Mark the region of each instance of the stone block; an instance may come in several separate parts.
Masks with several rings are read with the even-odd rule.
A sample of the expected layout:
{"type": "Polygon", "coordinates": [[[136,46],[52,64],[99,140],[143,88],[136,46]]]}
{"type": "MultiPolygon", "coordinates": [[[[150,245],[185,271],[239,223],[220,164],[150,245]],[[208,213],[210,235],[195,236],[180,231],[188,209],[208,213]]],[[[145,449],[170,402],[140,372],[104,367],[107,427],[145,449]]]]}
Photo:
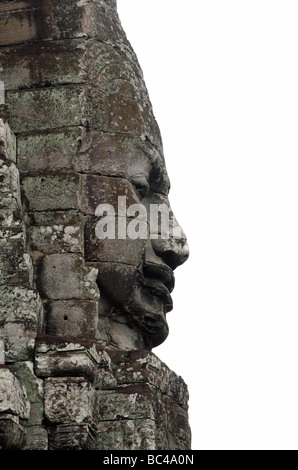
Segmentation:
{"type": "Polygon", "coordinates": [[[23,323],[32,329],[37,331],[42,315],[42,304],[38,294],[35,290],[19,286],[0,286],[0,324],[7,322],[18,322],[23,323]]]}
{"type": "Polygon", "coordinates": [[[24,443],[22,450],[48,450],[48,433],[46,429],[44,427],[40,426],[27,426],[26,431],[24,443]]]}
{"type": "MultiPolygon", "coordinates": [[[[135,55],[129,43],[126,43],[124,33],[118,44],[115,33],[117,26],[117,17],[113,16],[104,20],[106,27],[110,21],[109,41],[89,41],[88,52],[84,62],[92,65],[88,72],[89,79],[93,86],[88,89],[88,111],[90,122],[90,128],[108,132],[123,133],[123,136],[137,136],[145,140],[145,131],[148,127],[144,121],[148,117],[147,109],[152,115],[152,109],[143,79],[143,75],[135,55]],[[94,107],[94,102],[98,102],[98,106],[94,107]]],[[[100,16],[95,21],[100,22],[100,16]]]]}
{"type": "Polygon", "coordinates": [[[98,270],[98,286],[112,299],[116,299],[122,305],[129,303],[132,299],[136,289],[137,277],[138,270],[135,266],[124,265],[113,263],[99,262],[95,264],[98,270]]]}
{"type": "Polygon", "coordinates": [[[105,450],[118,450],[125,451],[132,450],[156,450],[155,438],[156,430],[154,421],[140,419],[142,420],[131,420],[103,421],[98,424],[98,435],[95,448],[105,450]]]}
{"type": "Polygon", "coordinates": [[[23,195],[27,203],[29,211],[63,210],[76,209],[78,206],[78,200],[80,189],[80,179],[78,175],[74,174],[62,174],[58,175],[32,176],[24,177],[22,181],[22,189],[23,195]]]}
{"type": "MultiPolygon", "coordinates": [[[[114,209],[116,216],[118,213],[118,196],[126,196],[126,204],[128,208],[131,204],[140,203],[136,192],[132,184],[128,180],[121,178],[101,176],[99,175],[82,175],[82,197],[81,208],[83,213],[87,215],[95,215],[95,212],[99,204],[110,204],[114,209]]],[[[127,215],[125,211],[123,215],[127,215]]]]}
{"type": "Polygon", "coordinates": [[[9,202],[11,205],[12,200],[16,201],[18,207],[20,207],[20,186],[19,173],[17,168],[14,163],[10,162],[5,162],[0,159],[0,198],[2,207],[9,206],[9,202]]]}
{"type": "MultiPolygon", "coordinates": [[[[7,122],[5,122],[1,117],[0,120],[0,158],[6,159],[10,160],[14,162],[16,161],[16,141],[15,136],[11,131],[9,126],[7,122]]],[[[1,72],[1,76],[2,78],[2,74],[1,72]]]]}
{"type": "Polygon", "coordinates": [[[72,423],[76,424],[92,422],[94,410],[95,391],[91,384],[85,378],[75,377],[58,377],[56,378],[47,378],[45,381],[45,416],[48,421],[53,424],[68,424],[72,423]]]}
{"type": "Polygon", "coordinates": [[[77,84],[85,81],[85,72],[82,66],[83,57],[86,53],[86,45],[87,43],[85,39],[76,39],[74,40],[67,40],[21,44],[10,47],[1,48],[0,53],[0,66],[2,64],[1,79],[5,84],[6,91],[45,86],[53,86],[69,84],[77,84]]]}
{"type": "MultiPolygon", "coordinates": [[[[110,93],[107,97],[105,102],[106,106],[106,121],[102,127],[102,129],[107,132],[112,132],[132,135],[135,136],[141,136],[145,134],[143,110],[136,100],[117,93],[110,93]]],[[[96,128],[102,126],[93,125],[96,128]]]]}
{"type": "MultiPolygon", "coordinates": [[[[15,233],[7,235],[2,232],[0,236],[4,238],[15,235],[23,230],[23,221],[21,208],[20,187],[19,173],[16,164],[6,159],[8,156],[5,152],[1,156],[6,160],[0,159],[0,228],[3,229],[15,230],[15,233]]],[[[0,155],[1,153],[1,143],[0,145],[0,155]]]]}
{"type": "Polygon", "coordinates": [[[155,419],[154,408],[154,395],[149,384],[138,384],[136,385],[128,385],[121,387],[119,387],[115,390],[98,391],[98,405],[97,412],[99,421],[110,421],[128,419],[148,419],[153,420],[155,419]]]}
{"type": "Polygon", "coordinates": [[[138,174],[149,171],[150,166],[152,161],[156,159],[155,151],[151,150],[150,156],[150,149],[144,143],[138,142],[132,137],[114,134],[110,134],[94,131],[90,131],[84,138],[78,157],[75,161],[75,169],[80,172],[122,177],[128,179],[133,173],[138,174]]]}
{"type": "Polygon", "coordinates": [[[36,374],[40,377],[45,377],[66,376],[73,377],[77,376],[85,378],[92,382],[97,376],[98,368],[101,363],[100,358],[95,349],[92,342],[83,341],[83,344],[76,342],[67,342],[65,338],[53,337],[38,337],[36,344],[35,366],[36,374]]]}
{"type": "Polygon", "coordinates": [[[29,0],[25,1],[18,0],[14,2],[8,1],[2,1],[0,7],[0,46],[31,42],[60,39],[67,39],[79,37],[96,37],[103,41],[113,38],[114,40],[123,41],[123,32],[115,8],[111,9],[108,6],[115,7],[115,2],[107,2],[103,0],[96,1],[88,0],[84,1],[76,0],[69,4],[69,0],[29,0]]]}
{"type": "Polygon", "coordinates": [[[15,415],[22,419],[27,420],[29,417],[30,408],[30,404],[24,387],[19,381],[15,375],[10,371],[8,367],[2,366],[0,369],[0,418],[2,413],[11,414],[15,415]]]}
{"type": "Polygon", "coordinates": [[[146,382],[152,385],[162,393],[168,396],[182,407],[187,410],[189,395],[187,387],[183,379],[172,371],[154,354],[144,350],[139,351],[129,351],[125,353],[118,351],[109,351],[112,362],[112,368],[115,374],[118,384],[146,382]]]}
{"type": "Polygon", "coordinates": [[[10,237],[1,238],[1,230],[0,232],[0,263],[1,267],[0,274],[0,285],[8,285],[25,286],[29,288],[32,287],[33,281],[33,270],[32,261],[30,255],[25,252],[25,248],[23,232],[15,234],[10,237]]]}
{"type": "Polygon", "coordinates": [[[90,449],[89,441],[93,442],[96,432],[90,424],[86,423],[81,423],[79,424],[62,424],[49,427],[49,450],[85,450],[90,449]]]}
{"type": "Polygon", "coordinates": [[[32,360],[34,348],[35,338],[37,334],[42,327],[43,319],[43,311],[40,299],[36,291],[18,286],[0,286],[0,338],[5,344],[5,361],[8,363],[12,362],[32,360]]]}
{"type": "Polygon", "coordinates": [[[5,363],[11,363],[19,361],[28,361],[33,360],[34,347],[35,343],[35,339],[37,332],[30,327],[27,326],[26,323],[7,322],[0,325],[0,339],[4,342],[5,346],[5,363]]]}
{"type": "Polygon", "coordinates": [[[85,113],[85,93],[84,86],[78,85],[65,85],[67,86],[51,87],[30,90],[10,91],[6,93],[6,101],[11,111],[10,116],[10,125],[13,132],[17,133],[55,129],[62,127],[78,126],[86,124],[85,113]]]}
{"type": "Polygon", "coordinates": [[[183,450],[191,449],[191,431],[189,425],[189,420],[187,411],[179,406],[176,402],[170,401],[168,397],[163,400],[165,400],[165,404],[163,416],[165,417],[164,420],[159,422],[159,428],[163,429],[164,432],[167,436],[167,442],[166,447],[158,447],[161,448],[183,450]]]}
{"type": "Polygon", "coordinates": [[[0,413],[0,450],[22,450],[25,440],[24,430],[24,426],[20,422],[19,417],[12,414],[0,413]]]}
{"type": "Polygon", "coordinates": [[[64,301],[52,301],[48,303],[45,324],[45,333],[49,335],[66,337],[80,339],[91,339],[95,338],[96,329],[98,317],[98,302],[90,300],[77,301],[68,300],[64,301]]]}
{"type": "Polygon", "coordinates": [[[38,266],[37,280],[39,291],[47,298],[53,300],[98,300],[99,296],[99,291],[96,283],[97,275],[97,270],[94,268],[89,268],[85,266],[84,258],[76,254],[55,254],[43,256],[39,261],[38,266]]]}
{"type": "MultiPolygon", "coordinates": [[[[38,431],[39,427],[42,426],[44,418],[43,408],[43,393],[44,389],[43,384],[43,380],[37,377],[34,370],[35,364],[32,362],[27,361],[23,362],[17,362],[10,365],[10,368],[18,379],[21,384],[25,387],[27,397],[30,403],[30,412],[28,420],[26,426],[30,428],[36,428],[36,431],[38,431]]],[[[41,430],[41,434],[43,434],[41,430]]]]}
{"type": "Polygon", "coordinates": [[[4,199],[0,197],[0,229],[2,233],[0,237],[5,237],[2,232],[8,230],[11,234],[11,229],[15,229],[17,231],[14,233],[18,233],[23,230],[23,226],[22,213],[18,203],[14,198],[5,197],[4,199]]]}
{"type": "Polygon", "coordinates": [[[188,395],[186,386],[180,377],[175,374],[153,354],[147,351],[120,351],[108,350],[111,361],[111,368],[118,385],[113,389],[109,390],[99,389],[97,393],[97,412],[95,419],[98,426],[97,448],[109,450],[115,449],[128,450],[139,450],[143,449],[160,450],[189,450],[191,446],[191,432],[189,427],[187,405],[188,395]],[[143,422],[143,428],[139,427],[143,422]]]}
{"type": "Polygon", "coordinates": [[[117,0],[105,0],[106,3],[113,8],[117,8],[117,0]]]}
{"type": "Polygon", "coordinates": [[[31,224],[27,231],[27,235],[31,250],[41,252],[45,254],[64,253],[84,253],[83,217],[78,211],[56,211],[54,212],[36,212],[30,214],[31,224]]]}
{"type": "Polygon", "coordinates": [[[97,372],[96,380],[94,385],[96,389],[103,390],[115,390],[117,387],[117,382],[111,370],[109,369],[99,369],[97,372]]]}
{"type": "Polygon", "coordinates": [[[20,173],[24,174],[40,172],[39,173],[55,172],[74,169],[76,158],[84,133],[82,126],[73,128],[54,131],[30,134],[23,134],[18,136],[18,166],[20,173]]]}
{"type": "Polygon", "coordinates": [[[47,1],[43,0],[38,1],[34,0],[27,0],[26,2],[22,1],[13,2],[7,1],[1,1],[0,15],[1,19],[0,26],[0,45],[6,45],[57,39],[70,38],[82,35],[83,31],[82,22],[83,9],[78,6],[79,1],[73,2],[70,8],[68,0],[63,0],[58,2],[54,0],[47,1]]]}
{"type": "MultiPolygon", "coordinates": [[[[142,258],[146,244],[149,242],[145,239],[136,239],[132,241],[131,239],[118,239],[118,224],[119,218],[115,216],[115,239],[106,238],[102,239],[98,238],[96,232],[96,225],[99,219],[88,215],[85,219],[84,241],[85,243],[85,259],[89,262],[102,262],[121,263],[134,266],[138,266],[142,258]]],[[[132,219],[128,219],[124,222],[124,226],[126,229],[132,219]]],[[[141,219],[139,223],[144,223],[141,219]]],[[[123,218],[120,223],[123,224],[123,218]]]]}

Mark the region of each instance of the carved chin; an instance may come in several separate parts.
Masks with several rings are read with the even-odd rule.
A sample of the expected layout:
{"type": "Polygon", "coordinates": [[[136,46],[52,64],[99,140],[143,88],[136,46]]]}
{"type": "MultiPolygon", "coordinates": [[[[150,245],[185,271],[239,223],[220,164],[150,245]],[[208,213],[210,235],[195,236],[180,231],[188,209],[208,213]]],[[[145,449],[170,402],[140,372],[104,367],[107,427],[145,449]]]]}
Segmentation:
{"type": "Polygon", "coordinates": [[[135,295],[127,310],[131,322],[142,334],[146,343],[147,343],[149,348],[155,347],[161,344],[168,337],[169,330],[166,318],[166,312],[169,311],[169,300],[155,295],[147,289],[143,287],[139,287],[135,292],[135,295]]]}
{"type": "Polygon", "coordinates": [[[99,274],[98,279],[98,283],[101,294],[100,303],[100,315],[109,317],[112,310],[115,316],[125,314],[128,320],[128,325],[134,330],[138,337],[143,338],[144,345],[150,349],[159,345],[168,337],[168,327],[166,319],[166,313],[172,310],[172,301],[169,290],[161,280],[146,278],[140,273],[136,267],[121,264],[103,263],[98,263],[99,274]]]}
{"type": "Polygon", "coordinates": [[[159,346],[160,344],[164,342],[168,335],[169,331],[168,325],[165,319],[154,315],[151,312],[143,317],[130,315],[131,320],[142,333],[146,344],[147,344],[149,349],[159,346]]]}

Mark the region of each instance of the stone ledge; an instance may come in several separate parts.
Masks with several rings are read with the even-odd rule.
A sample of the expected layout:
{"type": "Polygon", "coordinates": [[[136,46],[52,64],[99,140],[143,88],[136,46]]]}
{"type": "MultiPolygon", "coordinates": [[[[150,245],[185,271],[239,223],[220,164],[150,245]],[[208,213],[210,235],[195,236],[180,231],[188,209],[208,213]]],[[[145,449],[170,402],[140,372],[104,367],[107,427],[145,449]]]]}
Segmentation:
{"type": "Polygon", "coordinates": [[[98,354],[92,342],[83,341],[83,345],[82,343],[57,337],[45,336],[43,337],[38,337],[36,343],[35,370],[38,377],[53,377],[70,376],[68,377],[80,376],[92,381],[96,378],[99,367],[109,367],[109,357],[103,353],[98,354]]]}
{"type": "Polygon", "coordinates": [[[168,368],[154,353],[145,350],[127,351],[118,351],[110,350],[109,353],[112,363],[112,369],[119,385],[130,383],[147,382],[157,388],[164,394],[168,395],[181,406],[186,410],[188,407],[188,403],[189,395],[187,386],[182,378],[168,368]]]}

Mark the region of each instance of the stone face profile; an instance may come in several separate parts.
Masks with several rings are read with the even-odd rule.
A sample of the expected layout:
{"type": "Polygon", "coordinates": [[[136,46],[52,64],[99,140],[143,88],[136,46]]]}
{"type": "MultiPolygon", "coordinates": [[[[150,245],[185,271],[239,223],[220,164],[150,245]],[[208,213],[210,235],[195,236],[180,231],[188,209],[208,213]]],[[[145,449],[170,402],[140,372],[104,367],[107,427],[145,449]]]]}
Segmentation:
{"type": "Polygon", "coordinates": [[[4,348],[4,362],[0,367],[0,449],[190,449],[190,433],[187,412],[187,389],[182,379],[169,370],[150,350],[167,339],[168,331],[166,315],[172,308],[171,292],[174,286],[174,269],[187,260],[188,252],[186,237],[172,213],[168,200],[169,182],[163,152],[162,142],[138,60],[120,24],[114,0],[15,0],[0,2],[0,79],[5,85],[5,104],[0,107],[0,341],[4,348]]]}

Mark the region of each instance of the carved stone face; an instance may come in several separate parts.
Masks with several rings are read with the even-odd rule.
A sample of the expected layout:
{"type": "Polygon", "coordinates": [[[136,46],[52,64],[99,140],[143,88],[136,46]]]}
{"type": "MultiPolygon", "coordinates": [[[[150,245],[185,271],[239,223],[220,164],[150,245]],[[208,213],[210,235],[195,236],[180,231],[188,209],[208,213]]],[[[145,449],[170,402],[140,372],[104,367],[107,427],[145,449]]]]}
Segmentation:
{"type": "MultiPolygon", "coordinates": [[[[83,213],[87,214],[85,225],[85,258],[88,263],[93,263],[98,270],[98,285],[100,290],[98,339],[122,349],[131,348],[155,347],[165,340],[169,331],[165,315],[172,309],[171,292],[174,286],[173,270],[188,258],[188,248],[183,231],[180,237],[155,238],[159,229],[150,222],[150,205],[168,204],[168,194],[170,185],[164,161],[162,142],[138,61],[123,32],[123,42],[120,47],[98,44],[90,52],[95,69],[87,72],[93,77],[94,102],[98,103],[97,108],[90,111],[91,130],[83,140],[79,170],[84,173],[82,204],[83,213]],[[95,235],[95,227],[100,219],[95,214],[100,204],[109,204],[115,212],[115,239],[108,238],[100,239],[95,235]],[[146,226],[147,236],[133,239],[126,233],[123,237],[123,230],[131,228],[131,224],[136,224],[136,214],[125,211],[134,204],[142,204],[147,210],[147,219],[142,210],[138,217],[146,226]],[[126,197],[126,208],[118,208],[119,197],[126,197]]],[[[179,227],[174,218],[170,224],[179,227]]]]}
{"type": "MultiPolygon", "coordinates": [[[[79,325],[81,320],[90,329],[89,314],[93,319],[92,326],[96,324],[98,289],[85,278],[85,269],[94,266],[98,271],[97,281],[100,293],[97,340],[104,345],[113,345],[119,349],[150,348],[159,345],[169,333],[165,315],[172,309],[171,292],[174,286],[173,270],[187,259],[188,251],[185,236],[157,238],[159,228],[150,222],[150,205],[168,204],[169,181],[164,162],[162,142],[139,64],[120,24],[116,10],[100,2],[77,2],[77,8],[72,12],[73,22],[69,21],[67,8],[62,7],[58,14],[68,16],[52,30],[42,27],[31,29],[31,18],[21,1],[21,9],[28,28],[21,28],[20,42],[26,44],[11,57],[11,50],[5,55],[14,73],[7,74],[7,80],[17,80],[21,76],[19,56],[28,62],[29,77],[17,84],[22,90],[7,93],[9,105],[14,113],[11,120],[13,129],[18,135],[18,161],[22,174],[22,192],[27,206],[30,248],[35,257],[37,286],[48,308],[45,330],[47,334],[84,338],[93,336],[79,325]],[[100,221],[97,209],[101,204],[109,204],[114,210],[116,231],[115,237],[100,239],[95,230],[100,221]],[[135,214],[118,208],[119,198],[126,198],[126,209],[140,203],[145,209],[140,212],[146,235],[139,238],[129,236],[125,231],[136,225],[135,214]],[[69,36],[68,27],[56,36],[64,25],[79,28],[69,36]],[[42,35],[43,43],[35,42],[37,32],[42,35]],[[55,37],[54,45],[47,40],[55,37]],[[35,41],[26,45],[29,37],[35,41]],[[81,232],[84,221],[84,238],[81,232]],[[64,271],[68,271],[68,280],[64,271]]],[[[44,25],[49,25],[56,17],[56,2],[51,2],[49,11],[42,1],[41,13],[35,18],[41,18],[44,25]]],[[[6,44],[6,36],[2,34],[2,44],[6,44]]],[[[7,87],[14,90],[16,84],[12,83],[7,87]]]]}
{"type": "MultiPolygon", "coordinates": [[[[109,343],[120,348],[152,348],[163,342],[168,334],[166,315],[172,308],[171,292],[174,287],[174,277],[173,270],[188,258],[188,246],[181,228],[181,236],[173,238],[172,229],[178,230],[179,226],[175,218],[170,216],[169,232],[163,234],[164,238],[160,238],[161,225],[157,226],[150,223],[151,206],[159,207],[162,203],[169,207],[168,195],[169,189],[169,181],[162,155],[156,149],[150,142],[131,136],[97,134],[88,148],[90,161],[98,161],[98,152],[100,152],[101,175],[86,176],[85,185],[86,198],[91,206],[88,210],[95,213],[99,204],[108,204],[114,209],[115,217],[111,227],[115,229],[115,239],[111,238],[99,239],[94,233],[97,222],[101,220],[103,228],[103,218],[90,217],[85,227],[85,256],[87,261],[95,264],[99,271],[98,282],[101,295],[99,303],[99,329],[101,339],[106,333],[109,343]],[[145,237],[131,239],[131,233],[140,234],[140,228],[146,231],[145,237]],[[135,208],[134,204],[141,204],[145,211],[129,212],[129,208],[135,208]],[[125,197],[125,207],[119,205],[118,196],[125,197]]],[[[110,224],[104,212],[106,227],[110,224]]]]}

